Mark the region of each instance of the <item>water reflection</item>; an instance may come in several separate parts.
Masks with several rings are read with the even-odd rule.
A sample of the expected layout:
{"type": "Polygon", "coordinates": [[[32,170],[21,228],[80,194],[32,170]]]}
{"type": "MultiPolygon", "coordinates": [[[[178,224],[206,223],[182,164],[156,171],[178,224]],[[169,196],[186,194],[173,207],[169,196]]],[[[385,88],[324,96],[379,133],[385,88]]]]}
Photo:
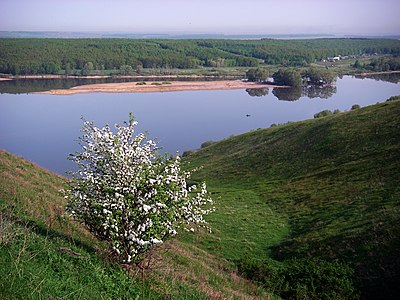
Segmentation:
{"type": "Polygon", "coordinates": [[[302,87],[292,87],[290,88],[274,88],[272,92],[279,100],[290,101],[295,101],[299,99],[302,95],[302,87]]]}
{"type": "Polygon", "coordinates": [[[327,99],[333,96],[337,91],[337,89],[335,85],[318,86],[319,85],[312,85],[304,87],[303,86],[302,95],[302,96],[306,96],[310,98],[318,98],[327,99]]]}
{"type": "Polygon", "coordinates": [[[396,84],[400,82],[400,73],[391,73],[389,74],[376,74],[365,76],[354,76],[358,79],[363,79],[367,78],[372,79],[379,81],[383,81],[392,83],[396,83],[396,84]]]}
{"type": "MultiPolygon", "coordinates": [[[[273,95],[280,100],[287,101],[295,101],[299,99],[303,96],[310,98],[319,98],[326,99],[332,97],[337,91],[336,86],[318,86],[313,85],[313,86],[296,87],[286,88],[274,88],[272,91],[273,95]]],[[[268,89],[246,89],[247,95],[254,97],[258,97],[267,96],[269,92],[268,89]]]]}
{"type": "Polygon", "coordinates": [[[249,95],[253,97],[259,97],[268,95],[269,91],[267,88],[253,89],[249,88],[245,90],[248,94],[249,95]]]}
{"type": "MultiPolygon", "coordinates": [[[[277,99],[284,101],[294,101],[298,100],[302,97],[327,99],[333,97],[333,95],[337,93],[337,89],[336,85],[328,85],[324,86],[314,85],[310,85],[308,86],[299,87],[283,88],[273,88],[272,93],[277,99]]],[[[379,74],[369,75],[368,77],[362,76],[355,76],[355,78],[360,79],[373,79],[379,81],[383,81],[392,83],[396,83],[396,84],[400,82],[400,73],[394,73],[390,74],[379,74]]],[[[255,96],[259,97],[268,95],[268,90],[262,89],[245,89],[249,96],[255,96]]],[[[338,79],[343,79],[343,76],[339,76],[338,79]]]]}

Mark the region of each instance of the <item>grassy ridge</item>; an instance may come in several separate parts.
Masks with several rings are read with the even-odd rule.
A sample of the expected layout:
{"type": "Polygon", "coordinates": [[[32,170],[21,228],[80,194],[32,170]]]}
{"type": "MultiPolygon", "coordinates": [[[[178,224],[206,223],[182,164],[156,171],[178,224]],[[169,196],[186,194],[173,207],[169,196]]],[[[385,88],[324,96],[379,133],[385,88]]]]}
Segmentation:
{"type": "Polygon", "coordinates": [[[316,257],[329,261],[341,261],[351,266],[355,271],[355,284],[365,298],[393,298],[399,294],[396,278],[400,272],[399,250],[400,246],[400,101],[392,101],[324,118],[295,123],[280,127],[254,131],[219,142],[192,154],[189,158],[191,167],[203,166],[196,176],[208,179],[209,186],[214,193],[221,196],[220,207],[214,215],[210,217],[216,232],[213,237],[205,237],[201,243],[211,251],[220,253],[228,259],[235,260],[245,257],[261,260],[286,261],[290,259],[316,257]]]}

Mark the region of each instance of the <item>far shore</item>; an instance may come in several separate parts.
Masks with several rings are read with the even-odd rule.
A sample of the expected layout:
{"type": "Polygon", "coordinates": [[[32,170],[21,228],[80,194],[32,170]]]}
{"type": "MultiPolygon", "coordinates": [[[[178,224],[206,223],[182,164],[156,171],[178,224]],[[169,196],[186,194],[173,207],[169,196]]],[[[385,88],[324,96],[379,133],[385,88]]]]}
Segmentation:
{"type": "Polygon", "coordinates": [[[363,76],[363,77],[365,76],[376,75],[393,74],[400,73],[400,71],[383,71],[379,72],[367,72],[355,74],[353,75],[358,76],[363,76]]]}
{"type": "Polygon", "coordinates": [[[245,89],[259,89],[268,88],[285,87],[268,84],[252,82],[248,82],[240,80],[221,80],[219,81],[178,81],[164,82],[152,81],[144,83],[140,82],[107,83],[84,85],[73,87],[69,89],[61,89],[42,92],[35,92],[35,94],[67,95],[89,93],[134,93],[157,92],[189,91],[202,90],[222,90],[245,89]]]}
{"type": "Polygon", "coordinates": [[[243,77],[239,75],[193,75],[188,74],[188,75],[183,74],[175,75],[84,75],[58,75],[44,74],[42,75],[8,75],[5,77],[0,77],[6,80],[13,79],[106,79],[110,78],[121,79],[134,79],[153,78],[157,79],[158,78],[165,78],[176,79],[181,78],[208,79],[229,78],[227,79],[239,78],[243,77]]]}

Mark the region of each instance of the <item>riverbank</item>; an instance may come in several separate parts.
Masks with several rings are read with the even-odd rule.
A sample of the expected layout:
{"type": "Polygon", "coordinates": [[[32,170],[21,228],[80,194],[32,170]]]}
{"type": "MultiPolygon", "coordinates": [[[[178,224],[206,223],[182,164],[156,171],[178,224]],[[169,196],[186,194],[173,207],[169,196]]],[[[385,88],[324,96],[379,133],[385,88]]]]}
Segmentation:
{"type": "Polygon", "coordinates": [[[67,89],[51,90],[43,92],[36,92],[36,94],[68,95],[90,93],[96,93],[100,92],[105,93],[129,93],[162,92],[184,91],[205,90],[222,90],[245,89],[259,89],[277,87],[275,85],[243,81],[239,80],[222,80],[220,81],[184,81],[160,82],[156,81],[148,82],[135,82],[113,83],[108,83],[85,85],[78,86],[67,89]]]}
{"type": "Polygon", "coordinates": [[[111,78],[118,79],[155,79],[159,78],[168,79],[177,79],[181,78],[183,79],[187,78],[196,79],[216,79],[216,80],[221,78],[226,79],[236,79],[243,78],[243,76],[237,75],[198,75],[192,74],[184,75],[186,74],[164,75],[85,75],[87,76],[79,75],[60,75],[44,74],[42,75],[18,75],[12,76],[0,77],[0,79],[8,80],[19,79],[107,79],[111,78]]]}
{"type": "Polygon", "coordinates": [[[380,72],[366,72],[362,73],[354,74],[356,76],[360,76],[364,77],[372,75],[377,75],[392,74],[396,74],[400,73],[400,71],[382,71],[380,72]]]}

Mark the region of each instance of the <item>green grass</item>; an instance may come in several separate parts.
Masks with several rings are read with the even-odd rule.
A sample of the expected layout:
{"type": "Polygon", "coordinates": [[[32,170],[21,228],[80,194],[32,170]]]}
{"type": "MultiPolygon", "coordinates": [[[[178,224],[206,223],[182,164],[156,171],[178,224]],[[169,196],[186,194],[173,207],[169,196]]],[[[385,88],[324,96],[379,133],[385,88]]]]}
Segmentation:
{"type": "MultiPolygon", "coordinates": [[[[0,299],[35,299],[40,298],[93,299],[128,298],[135,299],[135,295],[141,295],[141,286],[137,279],[130,277],[122,267],[108,259],[102,259],[106,248],[81,227],[68,219],[63,212],[63,198],[59,196],[59,190],[63,185],[65,179],[45,170],[40,169],[31,163],[16,157],[6,152],[0,151],[0,217],[2,227],[7,224],[8,231],[12,233],[7,239],[1,239],[0,252],[0,299]]],[[[0,233],[4,237],[4,230],[0,233]]],[[[150,289],[145,291],[150,294],[150,289]]]]}
{"type": "Polygon", "coordinates": [[[399,249],[400,245],[400,101],[392,101],[348,112],[313,120],[309,120],[263,130],[254,131],[213,144],[190,155],[187,159],[188,167],[204,166],[196,175],[198,180],[206,177],[210,189],[219,199],[216,213],[209,218],[215,233],[195,242],[213,253],[218,253],[232,262],[242,258],[249,258],[261,261],[271,259],[281,263],[296,258],[316,257],[329,261],[339,261],[347,264],[354,269],[354,282],[364,298],[390,298],[399,294],[396,279],[400,269],[399,249]]]}
{"type": "MultiPolygon", "coordinates": [[[[394,100],[384,103],[330,116],[254,131],[214,143],[185,157],[185,168],[204,166],[195,175],[193,182],[206,180],[216,202],[217,211],[207,217],[213,232],[183,233],[154,251],[155,268],[146,272],[145,299],[268,299],[271,291],[285,298],[332,299],[357,298],[359,292],[364,299],[396,299],[399,295],[397,280],[400,269],[400,116],[400,101],[394,100]],[[239,276],[238,270],[259,284],[250,283],[239,276]]],[[[114,262],[104,243],[98,241],[79,225],[73,222],[63,212],[64,200],[58,192],[67,180],[4,151],[0,151],[0,299],[52,298],[101,299],[134,299],[141,294],[141,281],[134,268],[129,271],[114,262]]]]}
{"type": "MultiPolygon", "coordinates": [[[[67,179],[40,168],[32,163],[4,151],[0,150],[0,299],[142,299],[142,289],[141,272],[135,267],[127,267],[116,263],[106,244],[97,240],[81,226],[72,221],[64,212],[65,201],[58,191],[64,186],[67,179]]],[[[177,240],[170,240],[152,252],[152,267],[145,272],[144,299],[270,299],[263,289],[238,276],[234,264],[206,252],[194,245],[185,244],[177,240]]]]}

